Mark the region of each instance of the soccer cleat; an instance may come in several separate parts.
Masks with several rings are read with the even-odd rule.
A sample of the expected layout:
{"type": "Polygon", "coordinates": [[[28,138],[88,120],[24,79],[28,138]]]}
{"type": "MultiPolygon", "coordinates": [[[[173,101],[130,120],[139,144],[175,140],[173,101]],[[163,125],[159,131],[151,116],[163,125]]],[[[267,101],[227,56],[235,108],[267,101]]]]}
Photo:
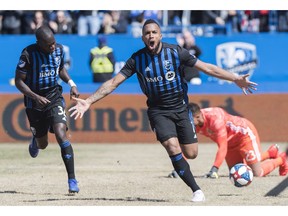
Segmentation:
{"type": "Polygon", "coordinates": [[[286,176],[286,175],[288,172],[288,163],[287,156],[285,152],[282,152],[279,156],[282,158],[283,162],[283,164],[279,166],[279,175],[282,176],[286,176]]]}
{"type": "Polygon", "coordinates": [[[192,202],[201,202],[205,201],[205,197],[203,192],[200,190],[196,190],[198,191],[193,192],[192,202]]]}
{"type": "Polygon", "coordinates": [[[31,157],[33,158],[37,157],[37,156],[39,152],[39,150],[37,146],[36,139],[33,135],[31,142],[29,146],[29,152],[31,157]]]}
{"type": "Polygon", "coordinates": [[[267,150],[269,154],[269,158],[272,159],[273,159],[278,157],[279,145],[277,144],[273,144],[275,145],[271,145],[268,150],[267,150]]]}
{"type": "Polygon", "coordinates": [[[175,170],[173,170],[168,176],[168,178],[178,178],[179,176],[175,170]]]}
{"type": "Polygon", "coordinates": [[[78,184],[76,183],[78,183],[76,179],[69,179],[68,181],[69,189],[69,193],[78,193],[79,191],[78,184]]]}

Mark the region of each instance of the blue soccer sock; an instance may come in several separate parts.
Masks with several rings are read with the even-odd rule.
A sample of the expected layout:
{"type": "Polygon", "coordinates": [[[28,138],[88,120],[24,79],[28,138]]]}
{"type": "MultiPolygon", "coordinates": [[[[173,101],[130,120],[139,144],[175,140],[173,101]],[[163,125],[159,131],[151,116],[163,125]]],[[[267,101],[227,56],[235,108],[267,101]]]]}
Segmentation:
{"type": "Polygon", "coordinates": [[[74,154],[72,146],[68,140],[66,141],[65,141],[61,144],[60,145],[61,150],[61,154],[63,161],[65,165],[68,176],[68,179],[75,179],[74,162],[74,154]]]}

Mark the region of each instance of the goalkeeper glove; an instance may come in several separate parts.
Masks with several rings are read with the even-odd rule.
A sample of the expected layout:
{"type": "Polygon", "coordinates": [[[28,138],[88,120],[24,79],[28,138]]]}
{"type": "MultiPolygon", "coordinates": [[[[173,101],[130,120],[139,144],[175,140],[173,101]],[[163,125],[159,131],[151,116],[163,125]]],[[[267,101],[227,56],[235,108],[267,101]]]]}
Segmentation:
{"type": "Polygon", "coordinates": [[[205,175],[206,178],[218,179],[219,178],[218,173],[218,168],[214,166],[212,166],[212,167],[208,173],[206,174],[205,175]]]}

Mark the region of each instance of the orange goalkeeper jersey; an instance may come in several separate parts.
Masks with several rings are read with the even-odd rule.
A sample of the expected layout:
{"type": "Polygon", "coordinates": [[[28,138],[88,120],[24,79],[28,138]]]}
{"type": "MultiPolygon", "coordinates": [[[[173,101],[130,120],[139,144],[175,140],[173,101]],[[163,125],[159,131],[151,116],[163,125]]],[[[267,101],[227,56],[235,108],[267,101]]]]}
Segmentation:
{"type": "Polygon", "coordinates": [[[230,115],[224,109],[217,107],[213,107],[209,108],[200,109],[203,115],[204,121],[204,125],[201,127],[197,126],[196,129],[197,133],[202,134],[208,137],[212,140],[217,143],[219,149],[216,155],[214,166],[220,167],[225,158],[227,151],[242,149],[241,148],[246,142],[250,143],[252,139],[258,141],[258,134],[253,124],[248,120],[242,117],[230,115]]]}

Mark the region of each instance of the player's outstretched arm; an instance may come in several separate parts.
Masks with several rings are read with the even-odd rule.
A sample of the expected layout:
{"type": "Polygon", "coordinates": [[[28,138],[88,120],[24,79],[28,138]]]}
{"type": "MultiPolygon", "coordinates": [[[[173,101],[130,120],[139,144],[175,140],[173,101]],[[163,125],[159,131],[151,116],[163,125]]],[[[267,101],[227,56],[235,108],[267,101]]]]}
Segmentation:
{"type": "Polygon", "coordinates": [[[254,93],[251,91],[256,90],[257,90],[256,86],[258,85],[257,83],[249,81],[247,78],[248,78],[249,74],[243,75],[238,76],[223,69],[215,65],[203,62],[198,59],[195,65],[195,66],[197,69],[202,71],[208,75],[221,79],[233,82],[239,87],[240,87],[245,95],[246,95],[249,93],[254,93]]]}
{"type": "Polygon", "coordinates": [[[105,82],[100,86],[98,90],[91,95],[85,100],[78,98],[72,97],[72,100],[76,101],[76,105],[72,107],[67,111],[72,112],[70,116],[71,117],[76,116],[74,117],[75,121],[78,117],[82,118],[84,113],[87,111],[92,104],[100,100],[108,95],[114,91],[119,85],[125,81],[126,77],[119,73],[116,76],[109,80],[105,82]]]}

